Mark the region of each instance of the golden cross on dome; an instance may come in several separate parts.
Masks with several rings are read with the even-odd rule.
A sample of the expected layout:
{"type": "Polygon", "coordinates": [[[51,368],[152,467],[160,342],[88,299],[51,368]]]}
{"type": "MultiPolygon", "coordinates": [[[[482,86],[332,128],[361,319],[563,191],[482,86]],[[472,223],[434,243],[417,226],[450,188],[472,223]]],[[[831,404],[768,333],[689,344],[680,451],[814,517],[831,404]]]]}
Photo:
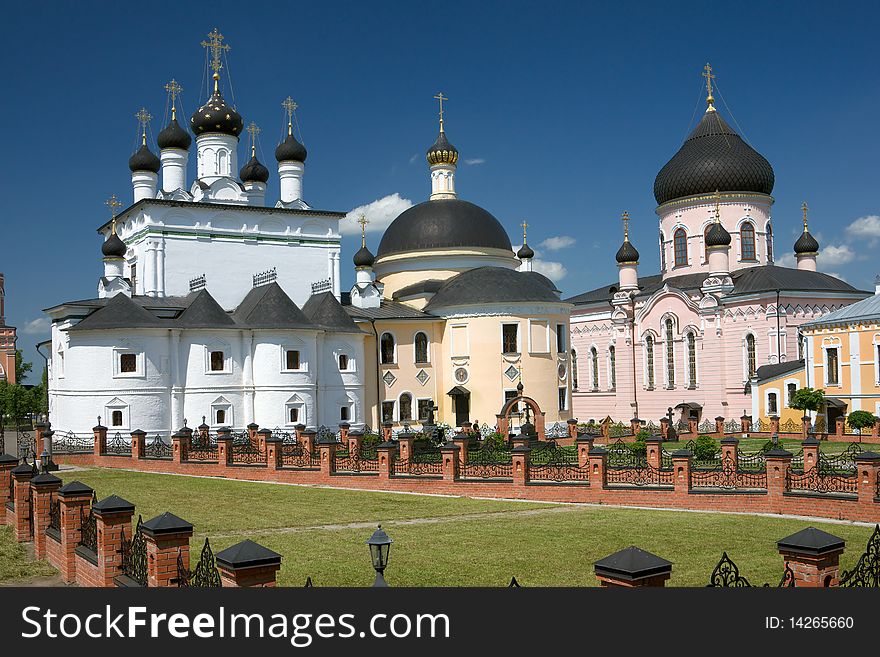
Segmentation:
{"type": "Polygon", "coordinates": [[[804,232],[808,232],[808,221],[807,217],[808,213],[808,206],[806,202],[802,203],[803,220],[804,232]]]}
{"type": "Polygon", "coordinates": [[[524,219],[523,222],[520,224],[523,229],[523,244],[526,244],[527,238],[527,232],[528,224],[524,219]]]}
{"type": "Polygon", "coordinates": [[[622,219],[624,227],[624,240],[628,242],[628,229],[630,218],[628,211],[624,211],[622,215],[622,219]]]}
{"type": "Polygon", "coordinates": [[[122,203],[118,201],[116,195],[112,194],[110,198],[104,202],[111,210],[111,234],[116,235],[116,212],[117,208],[122,207],[122,203]]]}
{"type": "Polygon", "coordinates": [[[708,106],[707,111],[714,111],[714,99],[712,91],[712,81],[716,76],[712,74],[712,68],[710,64],[706,63],[702,76],[706,78],[707,96],[707,104],[708,106]]]}
{"type": "Polygon", "coordinates": [[[183,90],[182,86],[173,78],[171,81],[165,84],[164,88],[169,95],[171,100],[172,120],[176,118],[176,98],[183,90]]]}
{"type": "Polygon", "coordinates": [[[444,124],[443,113],[444,115],[443,104],[444,100],[449,100],[449,98],[444,96],[442,92],[440,92],[432,98],[439,100],[439,116],[440,130],[442,133],[444,128],[444,124]]]}
{"type": "Polygon", "coordinates": [[[716,203],[715,214],[715,219],[716,223],[720,221],[720,202],[721,198],[720,191],[716,189],[715,196],[716,203]]]}
{"type": "Polygon", "coordinates": [[[135,115],[136,118],[142,131],[142,144],[146,146],[146,131],[147,125],[153,118],[146,109],[147,108],[142,107],[135,115]]]}
{"type": "Polygon", "coordinates": [[[370,222],[366,218],[364,214],[360,214],[359,219],[358,217],[357,223],[361,225],[362,241],[362,248],[366,246],[365,241],[365,235],[366,225],[370,222]]]}
{"type": "Polygon", "coordinates": [[[256,122],[251,121],[247,128],[247,132],[249,133],[251,140],[251,145],[252,157],[255,156],[255,145],[256,137],[260,134],[261,130],[255,123],[256,122]]]}
{"type": "Polygon", "coordinates": [[[288,135],[292,135],[292,119],[294,111],[296,110],[298,106],[291,96],[288,96],[281,104],[283,108],[286,112],[288,117],[288,135]]]}
{"type": "Polygon", "coordinates": [[[215,26],[213,31],[207,35],[209,40],[207,41],[202,41],[200,45],[211,51],[211,58],[210,67],[214,70],[213,78],[215,82],[215,92],[218,91],[219,72],[222,67],[222,58],[224,53],[229,51],[232,48],[227,44],[223,44],[224,37],[215,26]]]}

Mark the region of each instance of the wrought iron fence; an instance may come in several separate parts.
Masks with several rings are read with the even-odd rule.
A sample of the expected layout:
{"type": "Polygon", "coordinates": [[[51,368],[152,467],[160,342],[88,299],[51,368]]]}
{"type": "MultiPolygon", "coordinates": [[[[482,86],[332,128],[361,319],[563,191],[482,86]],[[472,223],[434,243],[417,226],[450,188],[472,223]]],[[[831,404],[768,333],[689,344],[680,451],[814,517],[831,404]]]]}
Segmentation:
{"type": "Polygon", "coordinates": [[[433,476],[442,476],[443,472],[443,465],[442,461],[428,460],[419,460],[414,456],[407,459],[394,459],[392,475],[403,475],[422,476],[426,475],[433,476]]]}
{"type": "Polygon", "coordinates": [[[530,453],[529,479],[541,481],[570,482],[589,482],[589,466],[580,467],[577,451],[560,447],[551,442],[539,446],[530,453]]]}
{"type": "Polygon", "coordinates": [[[176,582],[179,587],[221,587],[222,585],[219,573],[215,562],[215,558],[207,537],[202,548],[199,561],[195,568],[191,570],[185,567],[181,552],[178,550],[177,563],[177,577],[176,582]]]}
{"type": "Polygon", "coordinates": [[[378,454],[376,448],[362,445],[357,452],[351,453],[349,449],[337,449],[335,456],[335,467],[336,471],[349,472],[378,472],[378,454]]]}
{"type": "Polygon", "coordinates": [[[204,434],[197,432],[192,435],[190,439],[190,445],[187,451],[187,459],[191,461],[198,461],[215,462],[219,460],[219,452],[216,434],[204,434]]]}
{"type": "Polygon", "coordinates": [[[17,428],[17,453],[19,457],[23,454],[27,454],[31,452],[36,452],[35,437],[31,433],[31,429],[25,425],[19,425],[17,428]]]}
{"type": "Polygon", "coordinates": [[[78,545],[86,548],[97,554],[97,521],[92,507],[97,501],[94,491],[91,506],[90,504],[88,515],[84,515],[84,507],[80,507],[80,540],[78,545]]]}
{"type": "Polygon", "coordinates": [[[696,448],[696,440],[689,440],[685,445],[685,449],[690,450],[694,455],[692,463],[692,470],[721,468],[722,453],[720,450],[716,450],[712,456],[707,458],[702,456],[698,456],[698,450],[696,448]]]}
{"type": "Polygon", "coordinates": [[[606,480],[608,484],[639,486],[674,486],[674,473],[670,470],[662,470],[655,468],[648,464],[635,467],[609,467],[606,471],[606,480]]]}
{"type": "Polygon", "coordinates": [[[320,442],[330,441],[341,442],[341,432],[337,430],[335,431],[331,428],[324,425],[320,425],[317,430],[316,440],[320,442]]]}
{"type": "Polygon", "coordinates": [[[690,428],[690,422],[681,420],[683,421],[678,421],[675,425],[675,430],[677,434],[691,433],[690,428]]]}
{"type": "Polygon", "coordinates": [[[719,466],[712,469],[694,470],[691,474],[691,484],[693,488],[716,488],[728,490],[745,489],[755,489],[766,488],[767,484],[766,471],[756,472],[744,472],[737,467],[737,463],[731,455],[727,453],[722,460],[719,466]]]}
{"type": "Polygon", "coordinates": [[[142,531],[142,519],[140,515],[135,530],[130,541],[126,539],[124,529],[121,535],[121,569],[122,573],[142,586],[147,586],[148,581],[146,543],[142,531]]]}
{"type": "Polygon", "coordinates": [[[550,439],[555,438],[564,438],[569,436],[569,431],[566,423],[556,422],[545,430],[545,436],[550,439]]]}
{"type": "Polygon", "coordinates": [[[771,432],[772,428],[772,423],[768,420],[763,420],[759,418],[754,420],[751,428],[752,432],[759,433],[767,433],[771,432]]]}
{"type": "MultiPolygon", "coordinates": [[[[744,576],[740,575],[738,567],[724,551],[718,564],[714,568],[710,577],[709,587],[736,588],[754,586],[744,576]]],[[[795,587],[796,583],[794,573],[789,564],[787,562],[784,568],[782,577],[777,587],[782,588],[791,587],[795,587]]],[[[765,582],[764,587],[771,586],[765,582]]]]}
{"type": "Polygon", "coordinates": [[[47,529],[51,529],[60,532],[61,528],[61,519],[60,500],[56,498],[50,502],[49,513],[49,523],[47,529]]]}
{"type": "Polygon", "coordinates": [[[598,436],[602,434],[602,426],[593,422],[588,422],[587,424],[578,424],[578,433],[582,435],[598,436]]]}
{"type": "Polygon", "coordinates": [[[723,429],[725,434],[734,434],[741,433],[742,428],[741,423],[735,420],[729,420],[724,422],[723,429]]]}
{"type": "Polygon", "coordinates": [[[861,555],[855,567],[849,571],[845,570],[841,571],[839,587],[870,587],[875,588],[880,587],[880,525],[875,525],[875,529],[868,541],[865,552],[861,555]]]}
{"type": "Polygon", "coordinates": [[[143,458],[157,460],[171,460],[173,456],[173,452],[172,445],[164,440],[161,435],[156,434],[151,441],[146,441],[145,444],[143,458]]]}
{"type": "Polygon", "coordinates": [[[647,459],[646,455],[620,440],[606,447],[608,455],[608,467],[643,467],[647,465],[647,459]]]}
{"type": "Polygon", "coordinates": [[[613,423],[608,426],[608,436],[611,438],[618,438],[633,435],[631,425],[626,425],[621,422],[613,423]]]}
{"type": "Polygon", "coordinates": [[[124,438],[120,432],[116,432],[112,437],[107,437],[104,455],[121,456],[131,456],[131,447],[130,436],[128,439],[124,438]]]}
{"type": "Polygon", "coordinates": [[[823,472],[819,466],[815,466],[807,472],[801,473],[788,469],[786,475],[786,489],[790,491],[801,491],[821,493],[835,493],[857,495],[858,491],[858,478],[854,476],[844,476],[823,472]]]}
{"type": "Polygon", "coordinates": [[[848,476],[853,476],[856,472],[855,458],[862,450],[859,445],[854,443],[838,454],[831,456],[827,455],[823,452],[819,452],[819,469],[825,474],[836,474],[848,476]]]}
{"type": "Polygon", "coordinates": [[[265,448],[251,442],[248,436],[244,441],[240,439],[237,445],[234,439],[231,449],[231,462],[236,464],[249,465],[267,465],[267,458],[265,448]]]}
{"type": "Polygon", "coordinates": [[[665,449],[661,447],[660,456],[660,468],[663,470],[671,470],[673,467],[673,462],[672,453],[665,449]]]}
{"type": "Polygon", "coordinates": [[[66,453],[64,454],[92,453],[94,450],[94,436],[91,434],[87,436],[78,436],[75,432],[71,431],[61,432],[55,431],[52,437],[52,452],[56,454],[66,453]]]}
{"type": "Polygon", "coordinates": [[[307,469],[315,469],[320,468],[320,452],[316,449],[308,450],[300,443],[295,443],[291,444],[282,444],[282,466],[307,469]]]}
{"type": "Polygon", "coordinates": [[[512,478],[512,453],[509,449],[488,447],[484,445],[481,449],[468,451],[466,462],[461,464],[460,473],[462,478],[512,478]]]}
{"type": "Polygon", "coordinates": [[[814,433],[819,433],[821,434],[828,433],[827,421],[824,416],[818,416],[813,426],[814,433]]]}
{"type": "Polygon", "coordinates": [[[648,421],[643,427],[643,430],[651,434],[660,434],[661,430],[660,426],[652,421],[648,421]]]}
{"type": "Polygon", "coordinates": [[[710,434],[716,432],[716,423],[707,419],[698,425],[698,432],[701,434],[710,434]]]}
{"type": "Polygon", "coordinates": [[[752,472],[757,471],[766,471],[766,460],[765,451],[761,450],[753,453],[738,452],[737,457],[737,466],[739,470],[752,472]]]}
{"type": "Polygon", "coordinates": [[[803,433],[803,422],[797,422],[790,418],[779,425],[779,431],[782,433],[803,433]]]}

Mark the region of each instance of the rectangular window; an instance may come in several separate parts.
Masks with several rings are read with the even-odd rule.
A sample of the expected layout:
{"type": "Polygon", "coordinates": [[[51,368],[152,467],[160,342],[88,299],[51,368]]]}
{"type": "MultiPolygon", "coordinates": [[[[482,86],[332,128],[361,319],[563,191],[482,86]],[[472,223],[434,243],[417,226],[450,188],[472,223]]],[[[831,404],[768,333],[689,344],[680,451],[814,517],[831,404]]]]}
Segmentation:
{"type": "Polygon", "coordinates": [[[137,370],[137,358],[136,354],[120,354],[120,373],[135,373],[137,370]]]}
{"type": "Polygon", "coordinates": [[[217,409],[215,412],[215,424],[220,425],[225,424],[226,420],[226,411],[223,409],[217,409]]]}
{"type": "Polygon", "coordinates": [[[465,356],[469,355],[468,329],[467,325],[456,325],[451,327],[452,342],[451,347],[451,352],[452,356],[465,356]]]}
{"type": "MultiPolygon", "coordinates": [[[[547,321],[533,320],[529,320],[529,351],[532,353],[545,353],[549,352],[549,325],[547,321]]],[[[511,353],[506,350],[505,353],[511,353]]]]}
{"type": "Polygon", "coordinates": [[[347,422],[350,416],[350,410],[348,406],[341,406],[340,409],[340,421],[347,422]]]}
{"type": "Polygon", "coordinates": [[[210,371],[219,372],[224,371],[224,351],[211,351],[210,354],[210,371]]]}
{"type": "Polygon", "coordinates": [[[382,403],[382,422],[392,422],[394,418],[394,405],[395,405],[393,401],[386,401],[382,403]]]}
{"type": "Polygon", "coordinates": [[[338,359],[339,371],[347,371],[349,368],[349,357],[345,354],[339,354],[338,359]]]}
{"type": "Polygon", "coordinates": [[[289,408],[288,415],[289,423],[294,424],[299,422],[299,408],[289,408]]]}
{"type": "Polygon", "coordinates": [[[111,416],[111,426],[115,427],[119,427],[123,426],[123,414],[121,410],[113,410],[111,416]]]}
{"type": "Polygon", "coordinates": [[[285,350],[285,365],[287,370],[300,370],[300,352],[297,350],[285,350]]]}
{"type": "Polygon", "coordinates": [[[567,409],[567,387],[560,387],[558,390],[558,410],[563,411],[567,409]]]}
{"type": "Polygon", "coordinates": [[[408,394],[403,394],[400,398],[399,415],[401,421],[412,421],[412,397],[408,394]]]}
{"type": "Polygon", "coordinates": [[[502,329],[502,353],[509,354],[518,353],[519,349],[518,344],[518,324],[503,324],[502,329]]]}
{"type": "Polygon", "coordinates": [[[137,267],[136,263],[131,263],[130,268],[130,278],[131,290],[132,294],[137,294],[137,267]]]}
{"type": "Polygon", "coordinates": [[[797,383],[788,383],[787,386],[787,403],[790,408],[794,397],[794,395],[797,390],[797,383]]]}
{"type": "Polygon", "coordinates": [[[830,348],[826,350],[826,379],[828,384],[836,385],[839,384],[839,370],[838,372],[839,357],[837,348],[830,348]]]}
{"type": "Polygon", "coordinates": [[[556,341],[557,353],[566,353],[567,349],[566,344],[566,333],[564,324],[556,324],[556,341]]]}
{"type": "Polygon", "coordinates": [[[611,346],[609,349],[609,373],[610,389],[615,391],[616,387],[616,352],[615,347],[611,346]]]}
{"type": "Polygon", "coordinates": [[[429,413],[433,405],[433,401],[430,399],[419,399],[417,402],[418,419],[421,423],[427,420],[429,413]]]}
{"type": "Polygon", "coordinates": [[[776,415],[778,411],[777,408],[777,397],[776,393],[768,393],[767,402],[767,410],[769,415],[776,415]]]}

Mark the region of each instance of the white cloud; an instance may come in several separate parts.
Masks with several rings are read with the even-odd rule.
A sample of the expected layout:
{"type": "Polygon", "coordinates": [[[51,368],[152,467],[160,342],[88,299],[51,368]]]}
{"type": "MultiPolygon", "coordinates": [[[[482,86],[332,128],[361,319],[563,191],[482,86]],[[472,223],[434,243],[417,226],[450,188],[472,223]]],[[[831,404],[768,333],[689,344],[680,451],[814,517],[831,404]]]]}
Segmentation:
{"type": "Polygon", "coordinates": [[[540,247],[548,250],[553,251],[573,246],[576,242],[575,238],[570,236],[566,236],[555,236],[547,238],[539,244],[540,247]]]}
{"type": "Polygon", "coordinates": [[[876,238],[880,237],[880,216],[876,215],[868,215],[859,218],[854,221],[846,228],[846,232],[855,237],[860,238],[876,238]]]}
{"type": "Polygon", "coordinates": [[[401,213],[413,205],[412,201],[401,197],[397,192],[353,209],[340,221],[340,231],[343,235],[360,234],[360,225],[356,222],[362,213],[368,221],[366,232],[376,232],[383,231],[401,213]]]}
{"type": "Polygon", "coordinates": [[[419,159],[420,155],[419,153],[415,153],[410,157],[409,161],[410,165],[414,163],[419,159]]]}
{"type": "Polygon", "coordinates": [[[463,160],[464,164],[469,165],[480,165],[485,163],[487,159],[481,158],[471,158],[463,160]]]}
{"type": "Polygon", "coordinates": [[[840,274],[836,272],[823,272],[830,276],[837,278],[845,282],[848,282],[846,278],[840,274]]]}
{"type": "Polygon", "coordinates": [[[553,261],[547,261],[537,258],[532,260],[533,270],[542,274],[554,281],[557,282],[563,279],[567,274],[567,270],[562,263],[553,261]]]}
{"type": "Polygon", "coordinates": [[[830,245],[820,249],[819,258],[819,262],[823,267],[828,266],[835,266],[847,264],[851,262],[856,258],[855,254],[848,245],[830,245]]]}
{"type": "Polygon", "coordinates": [[[781,267],[796,268],[796,259],[793,253],[787,252],[780,256],[776,256],[774,260],[774,264],[781,267]]]}
{"type": "Polygon", "coordinates": [[[44,335],[48,333],[50,329],[50,323],[48,318],[42,317],[25,323],[25,325],[20,329],[23,334],[28,335],[44,335]]]}

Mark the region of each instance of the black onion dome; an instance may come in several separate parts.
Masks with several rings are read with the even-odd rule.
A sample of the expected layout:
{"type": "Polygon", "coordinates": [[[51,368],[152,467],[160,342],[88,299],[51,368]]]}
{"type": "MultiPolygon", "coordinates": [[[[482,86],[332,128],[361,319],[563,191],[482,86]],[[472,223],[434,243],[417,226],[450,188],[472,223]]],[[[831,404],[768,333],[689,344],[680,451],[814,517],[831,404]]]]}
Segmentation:
{"type": "Polygon", "coordinates": [[[240,179],[244,182],[259,182],[264,183],[268,182],[270,174],[268,169],[258,161],[254,154],[251,158],[240,170],[240,179]]]}
{"type": "Polygon", "coordinates": [[[129,162],[129,167],[132,172],[139,171],[148,171],[158,173],[160,166],[160,161],[158,157],[150,151],[147,145],[143,144],[137,152],[130,157],[129,162]]]}
{"type": "Polygon", "coordinates": [[[102,254],[106,257],[124,257],[127,251],[127,248],[124,242],[120,239],[116,233],[113,233],[102,245],[102,254]]]}
{"type": "Polygon", "coordinates": [[[175,149],[188,150],[192,143],[192,139],[189,133],[181,127],[175,118],[172,118],[168,125],[157,135],[157,142],[160,149],[175,149]]]}
{"type": "Polygon", "coordinates": [[[443,164],[456,165],[459,154],[457,150],[448,140],[444,132],[441,130],[435,143],[427,150],[426,155],[427,160],[430,165],[443,164]]]}
{"type": "Polygon", "coordinates": [[[355,267],[372,267],[375,259],[373,255],[366,246],[362,246],[360,250],[354,255],[353,260],[355,267]]]}
{"type": "Polygon", "coordinates": [[[712,193],[717,190],[723,192],[752,192],[770,195],[773,189],[775,178],[772,167],[768,161],[750,146],[722,119],[717,111],[707,111],[700,122],[685,141],[679,150],[657,174],[654,185],[655,200],[660,205],[674,199],[700,194],[712,193]]]}
{"type": "Polygon", "coordinates": [[[527,244],[523,244],[521,248],[517,252],[517,257],[521,260],[526,259],[530,259],[534,257],[535,253],[527,244]]]}
{"type": "Polygon", "coordinates": [[[805,229],[794,245],[794,250],[796,254],[817,253],[819,249],[819,242],[805,229]]]}
{"type": "Polygon", "coordinates": [[[722,246],[729,246],[731,243],[731,236],[721,223],[716,221],[713,224],[706,235],[705,244],[707,247],[722,246]]]}
{"type": "Polygon", "coordinates": [[[304,145],[299,142],[291,133],[282,143],[278,145],[275,151],[275,157],[278,162],[289,161],[294,161],[305,162],[307,155],[307,150],[304,145]]]}
{"type": "Polygon", "coordinates": [[[633,263],[638,262],[640,255],[638,251],[632,243],[628,240],[625,239],[615,256],[618,263],[633,263]]]}
{"type": "Polygon", "coordinates": [[[237,137],[243,131],[243,120],[240,114],[226,103],[219,91],[214,91],[210,99],[191,116],[191,129],[197,135],[212,133],[221,133],[237,137]]]}
{"type": "Polygon", "coordinates": [[[472,203],[457,199],[435,199],[418,204],[401,213],[386,230],[380,243],[377,256],[380,257],[395,253],[437,248],[476,247],[501,249],[511,253],[512,246],[505,230],[498,220],[486,210],[472,203]]]}

